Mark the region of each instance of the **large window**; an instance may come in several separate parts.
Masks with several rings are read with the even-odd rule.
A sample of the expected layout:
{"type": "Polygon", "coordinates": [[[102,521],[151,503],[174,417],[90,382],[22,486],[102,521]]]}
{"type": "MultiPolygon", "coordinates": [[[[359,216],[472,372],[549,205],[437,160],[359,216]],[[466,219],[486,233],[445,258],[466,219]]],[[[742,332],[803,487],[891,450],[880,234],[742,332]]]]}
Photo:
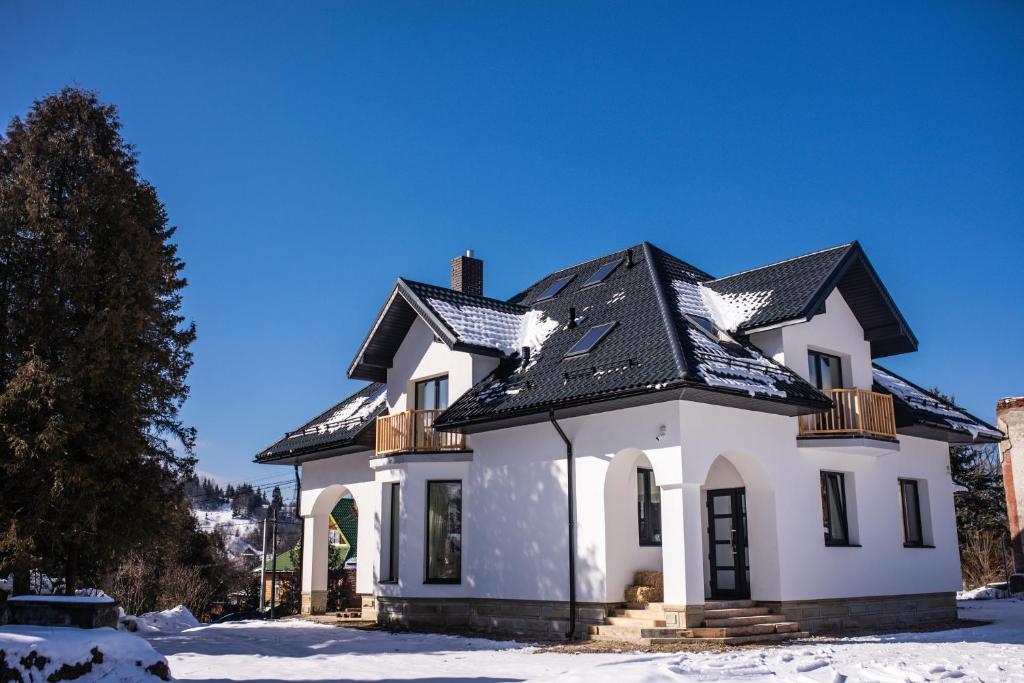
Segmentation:
{"type": "Polygon", "coordinates": [[[444,409],[448,407],[448,378],[447,375],[417,382],[415,386],[415,409],[420,410],[425,410],[444,409]]]}
{"type": "Polygon", "coordinates": [[[394,582],[398,580],[399,556],[399,531],[400,509],[400,483],[390,483],[388,534],[388,568],[385,580],[394,582]]]}
{"type": "Polygon", "coordinates": [[[808,351],[809,373],[810,381],[819,389],[834,389],[843,388],[843,382],[841,361],[839,357],[815,351],[808,351]]]}
{"type": "Polygon", "coordinates": [[[825,545],[835,546],[851,545],[847,514],[846,485],[844,473],[822,471],[820,477],[825,545]]]}
{"type": "Polygon", "coordinates": [[[922,526],[921,511],[918,481],[900,478],[899,482],[902,516],[904,545],[910,547],[919,547],[924,545],[922,526]]]}
{"type": "Polygon", "coordinates": [[[660,506],[660,490],[654,479],[653,470],[641,468],[637,469],[637,490],[639,533],[639,545],[660,546],[662,542],[660,506]]]}
{"type": "Polygon", "coordinates": [[[459,583],[461,579],[461,563],[462,485],[460,481],[428,481],[426,560],[426,583],[459,583]]]}

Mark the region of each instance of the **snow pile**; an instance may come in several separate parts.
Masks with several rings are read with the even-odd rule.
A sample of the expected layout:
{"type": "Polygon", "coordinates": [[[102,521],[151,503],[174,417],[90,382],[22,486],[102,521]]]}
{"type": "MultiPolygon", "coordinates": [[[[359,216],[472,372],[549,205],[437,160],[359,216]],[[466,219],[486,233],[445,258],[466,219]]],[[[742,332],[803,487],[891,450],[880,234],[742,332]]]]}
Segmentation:
{"type": "Polygon", "coordinates": [[[688,337],[693,344],[698,361],[697,374],[709,385],[742,390],[753,396],[760,394],[784,398],[787,393],[776,384],[778,380],[786,381],[788,377],[782,369],[752,349],[739,346],[725,330],[738,319],[738,314],[727,308],[724,298],[697,282],[682,280],[673,280],[672,285],[675,291],[677,308],[681,314],[711,321],[715,328],[716,336],[702,327],[698,329],[692,324],[688,329],[688,337]],[[727,351],[722,342],[730,344],[736,351],[727,351]],[[723,310],[713,309],[716,305],[723,310]],[[741,348],[745,355],[739,355],[741,348]]]}
{"type": "Polygon", "coordinates": [[[180,605],[174,608],[158,612],[145,613],[139,616],[128,615],[121,618],[121,626],[127,630],[150,633],[178,633],[202,625],[185,606],[180,605]]]}
{"type": "Polygon", "coordinates": [[[712,315],[716,326],[730,332],[734,332],[770,303],[774,290],[755,291],[736,293],[720,293],[700,283],[698,286],[704,305],[712,315]]]}
{"type": "Polygon", "coordinates": [[[4,592],[8,593],[13,591],[14,581],[13,574],[9,574],[6,579],[0,579],[0,592],[4,592]]]}
{"type": "Polygon", "coordinates": [[[301,431],[290,434],[289,438],[318,434],[332,433],[342,428],[347,428],[360,424],[379,409],[386,399],[386,391],[387,387],[382,385],[375,394],[368,396],[358,396],[347,402],[325,419],[312,425],[301,431]]]}
{"type": "Polygon", "coordinates": [[[77,590],[76,588],[75,595],[79,597],[102,597],[107,596],[103,590],[96,588],[82,588],[77,590]]]}
{"type": "Polygon", "coordinates": [[[980,600],[999,599],[1007,597],[1007,592],[1001,589],[989,586],[984,586],[973,589],[961,591],[957,591],[957,600],[980,600]]]}
{"type": "Polygon", "coordinates": [[[62,681],[120,683],[166,680],[170,678],[166,659],[155,651],[149,643],[139,637],[107,628],[89,629],[13,625],[0,627],[0,680],[28,683],[48,681],[62,681]]]}
{"type": "Polygon", "coordinates": [[[943,421],[951,428],[957,431],[970,433],[973,439],[977,439],[979,434],[999,438],[1001,434],[979,423],[964,412],[952,405],[930,394],[918,389],[907,382],[878,367],[873,367],[873,378],[888,391],[910,405],[911,407],[931,414],[943,421]]]}
{"type": "Polygon", "coordinates": [[[489,348],[495,348],[509,355],[520,351],[522,347],[530,347],[532,356],[538,354],[545,341],[559,326],[558,322],[548,318],[544,312],[537,310],[530,310],[522,314],[474,305],[460,305],[437,298],[428,298],[428,302],[444,319],[463,343],[489,348]]]}

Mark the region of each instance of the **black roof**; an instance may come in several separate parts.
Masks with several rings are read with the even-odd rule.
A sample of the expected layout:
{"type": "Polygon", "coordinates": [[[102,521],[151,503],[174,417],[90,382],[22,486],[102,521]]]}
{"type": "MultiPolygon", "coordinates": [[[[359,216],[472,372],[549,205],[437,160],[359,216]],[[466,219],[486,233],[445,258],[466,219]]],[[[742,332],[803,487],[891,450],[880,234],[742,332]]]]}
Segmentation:
{"type": "Polygon", "coordinates": [[[541,420],[549,410],[557,408],[560,415],[579,414],[682,397],[785,414],[807,413],[830,407],[832,402],[791,370],[762,356],[751,344],[723,333],[711,335],[681,312],[675,285],[696,286],[708,278],[707,274],[645,242],[630,249],[628,259],[622,251],[553,273],[513,298],[556,327],[526,363],[518,352],[507,355],[494,373],[459,398],[435,423],[440,427],[472,431],[541,420]],[[591,327],[613,322],[618,324],[590,353],[567,359],[564,355],[591,327]],[[614,257],[627,260],[598,285],[584,286],[589,276],[614,257]],[[538,299],[551,282],[569,275],[573,280],[553,299],[538,299]],[[569,327],[570,307],[576,311],[576,326],[569,327]]]}
{"type": "Polygon", "coordinates": [[[902,434],[946,441],[950,443],[998,443],[1004,436],[1001,431],[940,396],[926,390],[880,365],[873,364],[874,391],[892,395],[897,429],[902,434]]]}
{"type": "Polygon", "coordinates": [[[871,343],[872,357],[876,358],[917,350],[917,340],[868,260],[858,242],[849,243],[713,280],[706,285],[724,295],[735,297],[759,295],[759,305],[756,311],[738,327],[738,332],[749,332],[785,323],[807,321],[819,312],[829,294],[837,287],[864,329],[865,339],[871,343]]]}
{"type": "Polygon", "coordinates": [[[289,464],[306,459],[312,454],[328,451],[332,454],[373,448],[376,418],[387,411],[386,384],[376,382],[367,385],[321,413],[295,430],[287,433],[279,440],[256,455],[256,461],[262,463],[289,464]]]}

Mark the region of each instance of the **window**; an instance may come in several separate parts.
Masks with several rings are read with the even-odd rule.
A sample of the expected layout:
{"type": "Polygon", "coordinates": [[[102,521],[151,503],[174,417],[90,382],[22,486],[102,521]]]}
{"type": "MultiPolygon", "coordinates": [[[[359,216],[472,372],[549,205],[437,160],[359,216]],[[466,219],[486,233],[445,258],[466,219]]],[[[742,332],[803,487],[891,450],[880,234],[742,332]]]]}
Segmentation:
{"type": "Polygon", "coordinates": [[[918,481],[900,478],[899,482],[901,505],[904,545],[910,547],[919,547],[924,545],[922,525],[920,499],[918,481]]]}
{"type": "Polygon", "coordinates": [[[444,409],[448,407],[448,376],[443,376],[422,381],[416,383],[415,388],[415,409],[420,410],[427,410],[444,409]]]}
{"type": "Polygon", "coordinates": [[[820,475],[824,532],[825,545],[833,546],[850,545],[846,498],[845,475],[841,473],[822,471],[820,475]]]}
{"type": "Polygon", "coordinates": [[[652,469],[637,468],[637,489],[639,532],[639,542],[641,546],[660,546],[662,542],[661,531],[660,500],[660,490],[655,481],[652,469]]]}
{"type": "Polygon", "coordinates": [[[565,358],[584,354],[589,352],[619,323],[615,322],[611,322],[591,327],[569,351],[565,354],[565,358]]]}
{"type": "Polygon", "coordinates": [[[461,579],[461,537],[462,483],[458,481],[429,481],[427,485],[428,489],[427,512],[426,566],[425,583],[459,583],[461,579]]]}
{"type": "Polygon", "coordinates": [[[399,554],[400,483],[390,483],[390,489],[388,535],[388,568],[386,580],[394,582],[398,580],[399,554]]]}
{"type": "Polygon", "coordinates": [[[810,382],[820,389],[834,389],[843,388],[843,383],[841,361],[839,357],[815,351],[808,351],[809,371],[810,382]]]}
{"type": "Polygon", "coordinates": [[[620,259],[603,264],[584,284],[583,287],[587,287],[601,283],[620,265],[622,259],[620,259]]]}
{"type": "Polygon", "coordinates": [[[692,320],[705,330],[708,334],[717,339],[717,330],[714,324],[707,318],[700,316],[689,316],[691,320],[692,320]]]}
{"type": "Polygon", "coordinates": [[[541,294],[538,298],[537,301],[553,298],[576,276],[574,275],[569,275],[557,279],[550,284],[541,294]]]}

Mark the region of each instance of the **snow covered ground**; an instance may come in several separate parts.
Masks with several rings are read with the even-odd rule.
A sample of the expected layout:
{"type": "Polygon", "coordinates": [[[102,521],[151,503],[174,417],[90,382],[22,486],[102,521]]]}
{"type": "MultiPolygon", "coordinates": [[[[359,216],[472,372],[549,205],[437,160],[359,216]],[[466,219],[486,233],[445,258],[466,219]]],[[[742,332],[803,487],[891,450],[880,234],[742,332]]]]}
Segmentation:
{"type": "Polygon", "coordinates": [[[81,683],[100,681],[107,683],[136,683],[144,681],[157,682],[167,677],[166,661],[144,640],[133,635],[108,628],[90,629],[10,625],[0,627],[0,680],[26,683],[71,680],[81,683]]]}
{"type": "Polygon", "coordinates": [[[533,647],[516,643],[425,634],[393,634],[340,628],[297,621],[265,622],[239,622],[194,628],[175,633],[146,633],[147,640],[168,659],[173,676],[179,681],[303,681],[362,680],[497,683],[501,681],[576,681],[584,683],[715,681],[784,681],[852,683],[862,681],[928,681],[945,679],[1024,682],[1024,600],[989,600],[960,602],[962,618],[993,621],[991,625],[940,632],[904,634],[795,643],[787,646],[701,654],[582,654],[536,653],[533,647]]]}
{"type": "Polygon", "coordinates": [[[193,513],[198,521],[202,530],[208,533],[220,528],[229,538],[237,535],[243,536],[260,527],[261,523],[255,520],[244,518],[235,518],[232,513],[230,504],[224,503],[216,509],[210,510],[194,509],[193,513]]]}

